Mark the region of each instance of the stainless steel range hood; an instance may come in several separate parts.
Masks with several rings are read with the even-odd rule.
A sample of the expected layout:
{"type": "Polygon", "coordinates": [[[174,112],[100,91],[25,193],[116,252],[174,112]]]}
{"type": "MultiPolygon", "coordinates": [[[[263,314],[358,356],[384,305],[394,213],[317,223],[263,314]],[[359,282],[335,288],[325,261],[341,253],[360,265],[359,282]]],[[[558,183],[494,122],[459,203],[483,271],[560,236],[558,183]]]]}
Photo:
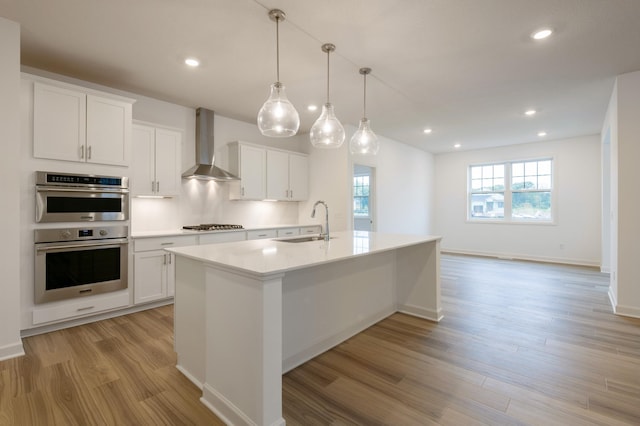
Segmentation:
{"type": "Polygon", "coordinates": [[[185,172],[182,176],[184,178],[193,178],[220,181],[225,181],[240,180],[238,177],[214,165],[215,152],[214,149],[214,111],[199,107],[196,111],[196,135],[195,139],[196,165],[185,172]]]}

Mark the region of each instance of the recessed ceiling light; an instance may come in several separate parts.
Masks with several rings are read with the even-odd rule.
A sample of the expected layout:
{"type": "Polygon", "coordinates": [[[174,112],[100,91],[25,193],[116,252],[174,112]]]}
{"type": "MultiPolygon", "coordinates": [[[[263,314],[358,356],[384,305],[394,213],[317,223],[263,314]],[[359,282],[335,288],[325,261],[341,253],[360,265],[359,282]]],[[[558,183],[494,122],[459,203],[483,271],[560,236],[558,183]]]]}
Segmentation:
{"type": "Polygon", "coordinates": [[[308,111],[312,112],[316,111],[318,107],[316,106],[318,105],[316,105],[310,104],[312,105],[308,105],[307,108],[308,111]]]}
{"type": "Polygon", "coordinates": [[[536,114],[536,110],[532,109],[525,111],[525,115],[530,116],[532,116],[536,114]]]}
{"type": "Polygon", "coordinates": [[[539,30],[538,30],[531,34],[531,38],[535,40],[541,40],[546,38],[550,36],[553,32],[553,30],[549,28],[544,28],[539,30]]]}
{"type": "Polygon", "coordinates": [[[454,143],[454,148],[458,149],[462,146],[461,145],[460,143],[456,143],[455,145],[454,143]]]}
{"type": "Polygon", "coordinates": [[[423,130],[423,133],[428,134],[432,133],[432,129],[431,128],[427,128],[423,130]]]}
{"type": "Polygon", "coordinates": [[[185,64],[191,67],[195,67],[199,66],[200,63],[199,60],[198,60],[194,58],[189,58],[185,59],[185,64]]]}
{"type": "Polygon", "coordinates": [[[547,135],[548,134],[544,131],[540,131],[539,133],[538,131],[538,136],[541,137],[543,137],[547,135]]]}

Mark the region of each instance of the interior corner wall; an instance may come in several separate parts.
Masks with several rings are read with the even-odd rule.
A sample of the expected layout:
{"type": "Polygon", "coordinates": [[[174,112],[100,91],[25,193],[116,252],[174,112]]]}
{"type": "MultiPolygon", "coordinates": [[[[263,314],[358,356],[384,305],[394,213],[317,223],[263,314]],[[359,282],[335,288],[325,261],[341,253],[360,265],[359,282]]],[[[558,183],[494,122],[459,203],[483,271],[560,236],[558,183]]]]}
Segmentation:
{"type": "Polygon", "coordinates": [[[17,224],[20,223],[19,209],[12,207],[20,205],[20,187],[15,183],[20,173],[20,110],[17,106],[20,102],[20,25],[0,17],[0,94],[0,139],[2,146],[2,156],[0,156],[0,179],[7,184],[3,187],[3,204],[2,221],[0,221],[0,232],[3,236],[3,243],[0,249],[0,269],[2,276],[0,283],[0,360],[10,358],[24,354],[20,334],[20,233],[17,224]]]}
{"type": "Polygon", "coordinates": [[[436,155],[435,160],[436,187],[435,206],[435,232],[443,237],[441,250],[461,253],[554,262],[599,266],[601,253],[601,199],[599,189],[601,185],[600,135],[593,135],[584,137],[514,145],[489,149],[456,152],[436,155]],[[507,161],[546,158],[554,158],[554,224],[531,224],[472,222],[467,220],[467,170],[469,165],[507,161]]]}
{"type": "Polygon", "coordinates": [[[640,199],[637,183],[640,179],[640,169],[637,164],[640,157],[640,89],[640,71],[617,76],[615,92],[617,97],[616,112],[617,137],[611,137],[611,185],[612,189],[611,206],[612,218],[611,243],[612,280],[617,288],[617,303],[615,307],[616,313],[640,318],[640,263],[638,259],[640,251],[640,222],[637,215],[640,210],[640,199]]]}

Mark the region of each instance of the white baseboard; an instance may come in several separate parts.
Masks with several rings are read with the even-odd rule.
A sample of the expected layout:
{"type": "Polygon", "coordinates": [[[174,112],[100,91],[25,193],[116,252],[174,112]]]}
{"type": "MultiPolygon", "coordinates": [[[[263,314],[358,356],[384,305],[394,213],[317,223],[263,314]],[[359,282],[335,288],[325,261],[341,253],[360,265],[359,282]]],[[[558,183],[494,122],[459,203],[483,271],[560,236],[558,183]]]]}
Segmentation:
{"type": "Polygon", "coordinates": [[[446,248],[448,249],[441,249],[441,254],[455,254],[485,257],[489,257],[510,260],[519,260],[539,262],[550,263],[595,267],[599,268],[600,266],[599,262],[580,259],[561,258],[541,256],[534,256],[522,254],[491,252],[483,252],[446,248]]]}
{"type": "MultiPolygon", "coordinates": [[[[256,426],[257,424],[253,421],[242,411],[212,387],[205,383],[203,390],[203,395],[200,401],[211,411],[223,421],[226,425],[247,425],[256,426]]],[[[281,416],[280,418],[273,422],[267,426],[285,426],[286,422],[281,416]]]]}
{"type": "Polygon", "coordinates": [[[429,320],[434,322],[438,322],[443,319],[442,308],[436,311],[412,305],[404,304],[398,305],[398,311],[405,314],[429,320]]]}
{"type": "Polygon", "coordinates": [[[615,305],[614,310],[614,312],[618,315],[629,317],[638,318],[640,318],[640,308],[619,305],[615,305]]]}
{"type": "Polygon", "coordinates": [[[9,359],[19,357],[25,355],[24,349],[21,339],[19,341],[11,344],[0,347],[0,361],[8,360],[9,359]]]}
{"type": "Polygon", "coordinates": [[[203,383],[202,383],[198,380],[187,370],[185,368],[178,364],[177,366],[176,364],[176,369],[179,371],[189,380],[201,390],[203,389],[204,385],[203,383]]]}

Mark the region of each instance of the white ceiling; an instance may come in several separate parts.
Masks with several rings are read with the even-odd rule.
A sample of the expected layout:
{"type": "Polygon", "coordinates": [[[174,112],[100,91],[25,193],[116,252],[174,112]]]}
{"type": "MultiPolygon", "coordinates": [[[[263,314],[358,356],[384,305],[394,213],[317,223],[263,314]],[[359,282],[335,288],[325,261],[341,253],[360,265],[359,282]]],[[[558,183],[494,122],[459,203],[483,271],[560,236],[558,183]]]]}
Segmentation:
{"type": "Polygon", "coordinates": [[[290,99],[301,114],[301,129],[306,133],[319,113],[306,111],[308,103],[323,104],[326,91],[326,55],[319,46],[327,41],[338,47],[331,57],[331,100],[342,123],[357,125],[362,113],[363,80],[358,68],[368,66],[374,70],[367,80],[367,114],[376,133],[435,153],[451,151],[454,143],[460,143],[464,150],[537,141],[540,129],[548,132],[547,140],[599,133],[616,75],[640,70],[640,0],[107,0],[0,0],[0,16],[22,24],[22,64],[192,107],[205,106],[224,116],[252,122],[268,94],[269,84],[275,81],[275,23],[268,18],[268,9],[281,8],[288,16],[280,26],[280,75],[290,99]],[[555,28],[553,37],[537,43],[528,36],[542,26],[555,28]],[[198,57],[203,64],[195,70],[182,64],[186,56],[198,57]],[[523,112],[531,107],[539,111],[533,118],[525,117],[523,112]],[[421,132],[426,126],[434,130],[429,136],[421,132]]]}

